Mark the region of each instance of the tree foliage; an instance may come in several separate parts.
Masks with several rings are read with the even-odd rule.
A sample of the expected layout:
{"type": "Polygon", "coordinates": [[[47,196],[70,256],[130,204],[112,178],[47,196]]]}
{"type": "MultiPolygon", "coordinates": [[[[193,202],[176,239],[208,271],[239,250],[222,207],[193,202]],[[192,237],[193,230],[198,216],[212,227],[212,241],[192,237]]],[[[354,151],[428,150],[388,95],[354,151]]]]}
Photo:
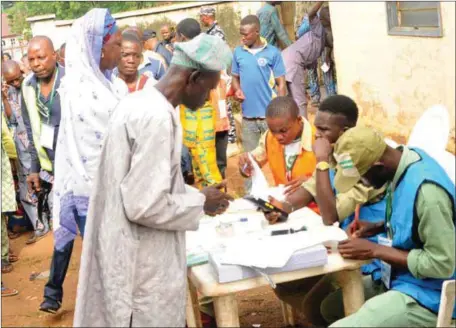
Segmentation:
{"type": "Polygon", "coordinates": [[[108,8],[112,13],[149,8],[154,6],[168,4],[167,2],[141,1],[55,1],[17,1],[9,8],[4,11],[7,13],[12,32],[21,34],[30,27],[25,18],[39,15],[54,14],[56,15],[56,19],[64,20],[69,19],[75,19],[82,16],[88,11],[93,8],[108,8]]]}

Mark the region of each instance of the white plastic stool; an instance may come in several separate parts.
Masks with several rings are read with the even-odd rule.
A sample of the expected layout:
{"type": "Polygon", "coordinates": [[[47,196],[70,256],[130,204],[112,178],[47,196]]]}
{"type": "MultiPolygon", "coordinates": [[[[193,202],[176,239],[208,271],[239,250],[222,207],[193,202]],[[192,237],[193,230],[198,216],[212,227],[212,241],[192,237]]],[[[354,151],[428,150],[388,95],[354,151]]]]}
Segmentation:
{"type": "MultiPolygon", "coordinates": [[[[448,280],[443,283],[442,290],[440,305],[438,314],[437,323],[437,327],[450,327],[452,322],[452,315],[455,303],[455,280],[448,280]]],[[[454,328],[454,321],[453,326],[454,328]]]]}

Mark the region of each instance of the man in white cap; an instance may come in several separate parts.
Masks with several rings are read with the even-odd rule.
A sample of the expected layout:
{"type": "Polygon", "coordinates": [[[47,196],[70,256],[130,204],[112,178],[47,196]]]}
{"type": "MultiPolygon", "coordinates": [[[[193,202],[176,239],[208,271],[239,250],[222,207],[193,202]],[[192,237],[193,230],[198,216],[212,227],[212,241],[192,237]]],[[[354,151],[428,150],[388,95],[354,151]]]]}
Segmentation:
{"type": "Polygon", "coordinates": [[[182,141],[182,129],[175,108],[181,104],[195,110],[203,105],[209,93],[217,84],[220,78],[220,71],[229,67],[232,57],[229,47],[217,37],[201,34],[188,42],[177,43],[172,62],[167,74],[152,88],[127,95],[118,105],[111,119],[99,163],[98,173],[94,180],[83,247],[74,321],[74,327],[114,326],[181,327],[185,326],[185,313],[187,273],[185,238],[185,230],[197,230],[200,217],[203,213],[212,215],[226,211],[230,197],[220,191],[224,184],[204,188],[200,192],[184,184],[180,164],[182,141]]]}

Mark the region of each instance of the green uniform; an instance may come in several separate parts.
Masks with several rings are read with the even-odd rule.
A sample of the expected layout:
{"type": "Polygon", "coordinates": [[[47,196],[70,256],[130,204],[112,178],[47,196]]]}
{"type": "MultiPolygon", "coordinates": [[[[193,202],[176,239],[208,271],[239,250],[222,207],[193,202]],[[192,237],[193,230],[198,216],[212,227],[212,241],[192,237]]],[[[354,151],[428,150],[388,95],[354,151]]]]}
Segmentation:
{"type": "MultiPolygon", "coordinates": [[[[455,265],[455,227],[453,221],[452,203],[448,195],[441,187],[428,183],[424,183],[419,190],[416,205],[419,238],[424,245],[422,249],[414,249],[410,251],[407,260],[408,269],[413,276],[420,279],[428,277],[446,279],[453,273],[455,265]]],[[[371,281],[365,284],[370,290],[375,289],[379,295],[368,300],[358,312],[334,323],[331,327],[392,327],[435,326],[437,321],[437,315],[420,305],[412,298],[402,293],[392,290],[388,291],[382,286],[375,287],[371,281]]],[[[329,323],[343,317],[342,295],[340,289],[327,297],[322,304],[322,314],[329,323]]],[[[393,191],[397,183],[408,167],[419,160],[419,155],[406,147],[402,147],[403,153],[397,170],[392,183],[393,191]]]]}

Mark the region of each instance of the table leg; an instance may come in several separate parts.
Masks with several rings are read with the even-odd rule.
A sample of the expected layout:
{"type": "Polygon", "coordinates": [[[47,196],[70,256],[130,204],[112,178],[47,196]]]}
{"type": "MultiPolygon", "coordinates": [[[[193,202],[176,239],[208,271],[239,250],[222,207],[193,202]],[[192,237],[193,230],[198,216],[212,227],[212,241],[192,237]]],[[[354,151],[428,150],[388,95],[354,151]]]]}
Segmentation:
{"type": "Polygon", "coordinates": [[[239,319],[238,308],[237,302],[235,294],[231,294],[223,296],[213,298],[217,325],[217,327],[240,327],[239,319]]]}
{"type": "Polygon", "coordinates": [[[284,322],[286,326],[295,326],[295,311],[292,306],[282,301],[280,301],[281,306],[282,310],[282,314],[284,319],[284,322]]]}
{"type": "Polygon", "coordinates": [[[187,295],[186,316],[187,326],[190,328],[194,327],[199,328],[203,327],[200,314],[198,298],[196,289],[193,285],[189,279],[187,285],[187,295]]]}
{"type": "Polygon", "coordinates": [[[344,311],[346,316],[350,315],[358,311],[364,303],[365,299],[364,294],[364,287],[361,273],[359,269],[354,270],[348,270],[342,271],[335,273],[335,277],[338,283],[342,290],[343,294],[344,311]]]}

